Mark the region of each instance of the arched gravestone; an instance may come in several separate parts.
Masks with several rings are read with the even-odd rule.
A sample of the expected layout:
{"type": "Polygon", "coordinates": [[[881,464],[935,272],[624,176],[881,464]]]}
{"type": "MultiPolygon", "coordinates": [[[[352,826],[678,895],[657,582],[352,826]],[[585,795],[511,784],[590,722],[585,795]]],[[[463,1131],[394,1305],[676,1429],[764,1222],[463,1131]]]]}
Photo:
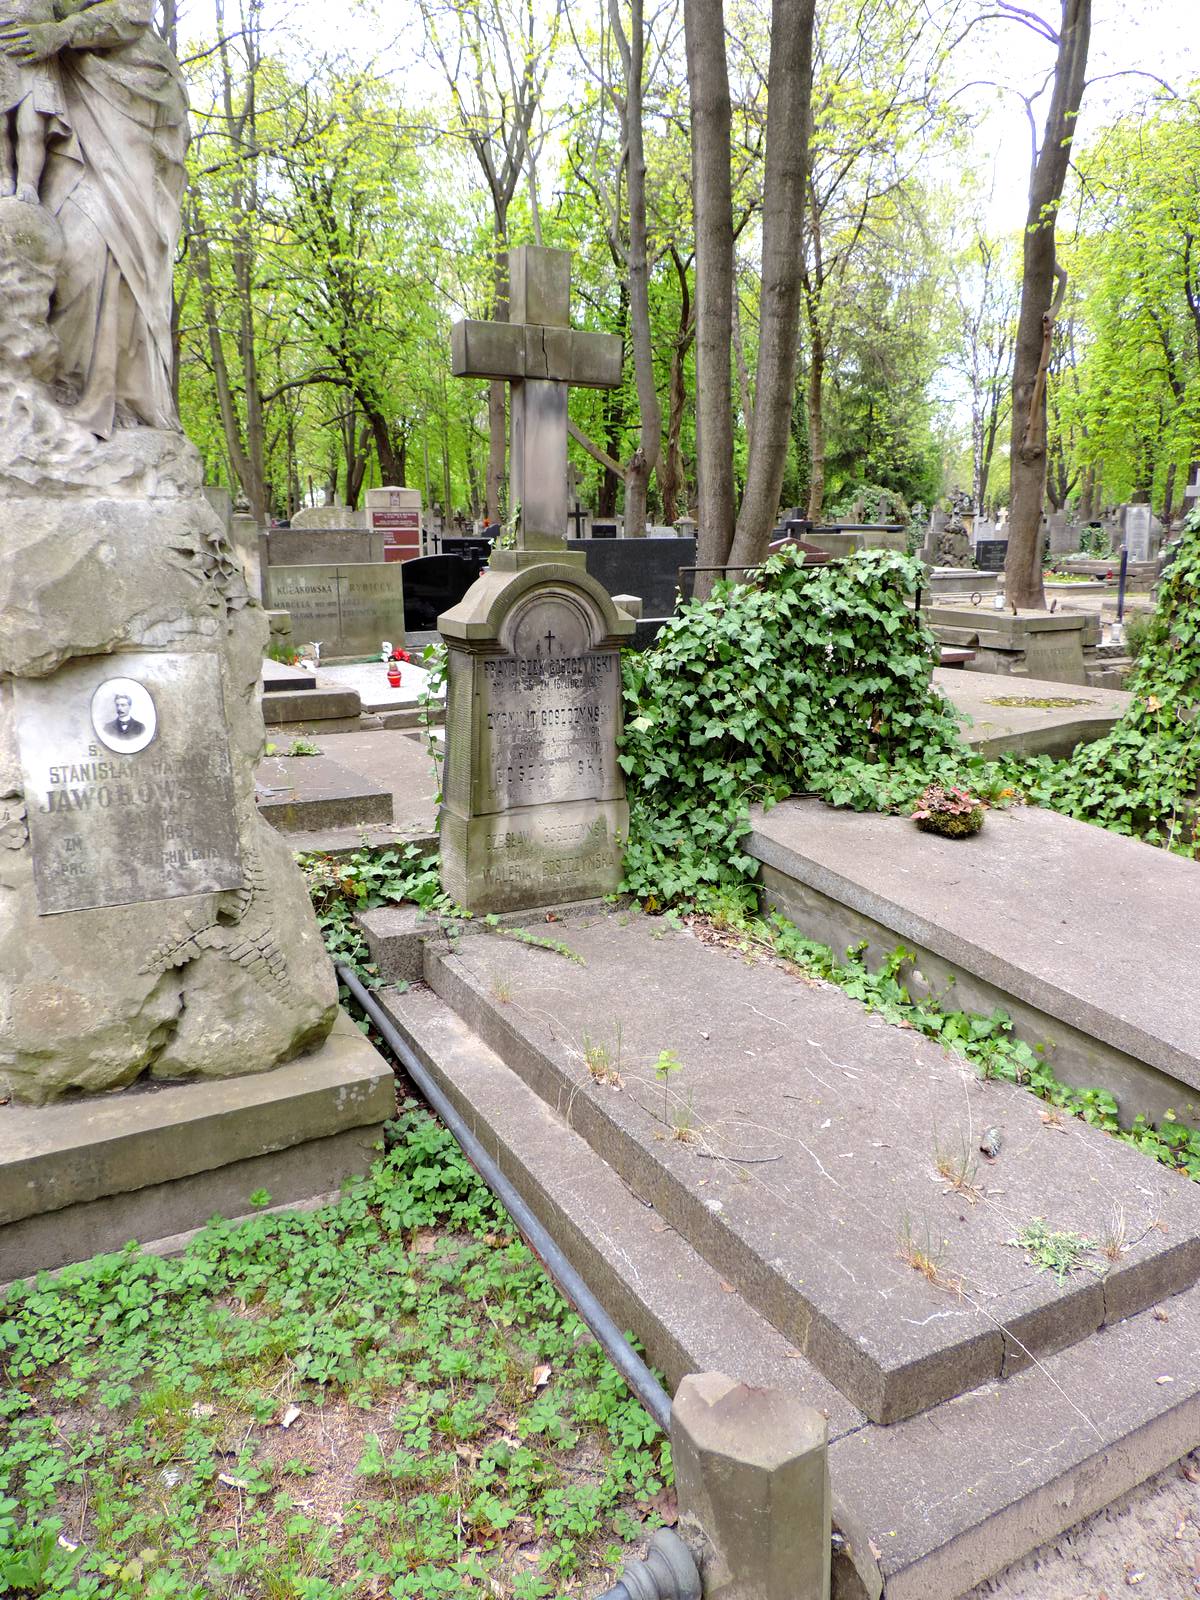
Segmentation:
{"type": "Polygon", "coordinates": [[[620,647],[636,626],[585,570],[581,558],[564,552],[556,559],[502,551],[460,604],[438,619],[448,649],[447,736],[441,825],[442,883],[455,900],[474,912],[495,912],[558,904],[612,893],[619,885],[628,820],[623,775],[616,759],[621,720],[620,647]]]}

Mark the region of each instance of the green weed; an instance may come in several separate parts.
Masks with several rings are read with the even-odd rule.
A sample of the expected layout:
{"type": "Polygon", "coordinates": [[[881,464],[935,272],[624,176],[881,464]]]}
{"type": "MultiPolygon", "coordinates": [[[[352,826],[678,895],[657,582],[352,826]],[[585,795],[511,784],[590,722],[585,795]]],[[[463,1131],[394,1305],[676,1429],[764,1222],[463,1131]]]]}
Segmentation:
{"type": "Polygon", "coordinates": [[[1028,1260],[1039,1269],[1053,1272],[1060,1284],[1070,1272],[1080,1269],[1094,1248],[1092,1241],[1077,1233],[1050,1230],[1044,1218],[1034,1217],[1016,1236],[1010,1243],[1025,1252],[1028,1260]]]}
{"type": "Polygon", "coordinates": [[[595,1591],[611,1545],[629,1540],[670,1478],[669,1448],[462,1157],[451,1136],[424,1112],[406,1111],[390,1129],[391,1151],[334,1203],[314,1213],[261,1215],[237,1226],[216,1220],[177,1260],[144,1255],[133,1247],[13,1288],[0,1308],[0,1593],[93,1600],[199,1600],[225,1593],[247,1600],[414,1600],[476,1592],[550,1596],[595,1591]],[[336,1505],[339,1522],[305,1506],[336,1505]],[[341,1442],[336,1453],[321,1449],[326,1434],[341,1442]]]}

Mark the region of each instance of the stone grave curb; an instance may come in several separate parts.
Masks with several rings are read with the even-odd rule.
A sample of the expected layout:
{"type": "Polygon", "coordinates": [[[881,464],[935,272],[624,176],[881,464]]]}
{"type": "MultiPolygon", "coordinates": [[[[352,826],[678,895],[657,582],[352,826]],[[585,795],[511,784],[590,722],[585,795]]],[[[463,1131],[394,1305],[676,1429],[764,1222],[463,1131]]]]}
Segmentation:
{"type": "Polygon", "coordinates": [[[284,690],[264,694],[261,699],[264,722],[269,726],[298,721],[327,723],[336,719],[357,720],[361,710],[360,695],[354,690],[326,688],[318,684],[309,690],[284,690]]]}
{"type": "MultiPolygon", "coordinates": [[[[788,801],[771,813],[754,812],[744,849],[762,864],[766,903],[778,906],[801,931],[840,952],[866,937],[876,962],[901,943],[913,951],[922,977],[915,984],[917,992],[943,991],[950,982],[955,1006],[990,1013],[998,1004],[1011,1014],[1017,1034],[1031,1045],[1041,1044],[1056,1075],[1076,1087],[1104,1086],[1133,1111],[1157,1121],[1169,1110],[1200,1125],[1200,1059],[1152,1036],[1128,1018],[1105,1013],[1047,974],[1034,972],[992,949],[971,942],[958,931],[851,879],[781,836],[781,830],[806,814],[820,820],[820,802],[788,801]]],[[[990,826],[1021,825],[1030,817],[1067,837],[1077,829],[1086,844],[1103,838],[1112,851],[1150,851],[1148,865],[1163,870],[1165,862],[1153,848],[1050,812],[1015,812],[995,815],[990,826]]],[[[974,842],[953,842],[964,870],[970,866],[974,842]]],[[[1177,858],[1166,858],[1168,871],[1195,869],[1177,858]]],[[[969,872],[959,874],[958,891],[966,893],[971,880],[969,872]]],[[[902,818],[875,818],[898,829],[907,825],[902,818]]]]}
{"type": "MultiPolygon", "coordinates": [[[[524,911],[497,914],[495,923],[489,924],[480,919],[426,914],[414,903],[376,907],[356,914],[355,921],[366,939],[373,963],[377,966],[381,979],[388,984],[422,982],[425,976],[425,943],[433,941],[447,949],[450,929],[454,929],[454,937],[489,933],[496,927],[525,927],[530,915],[524,911]]],[[[558,905],[547,923],[547,935],[553,937],[553,925],[602,915],[605,908],[602,901],[588,900],[558,905]]]]}
{"type": "Polygon", "coordinates": [[[301,830],[284,835],[286,843],[295,856],[315,853],[327,855],[335,859],[345,859],[362,849],[385,849],[413,844],[429,853],[436,853],[439,842],[437,834],[421,831],[406,833],[388,824],[368,824],[321,830],[301,830]]]}
{"type": "Polygon", "coordinates": [[[257,806],[261,817],[280,833],[315,832],[372,823],[388,824],[394,820],[393,790],[373,782],[324,753],[294,758],[283,753],[263,758],[256,773],[257,806]],[[285,780],[274,787],[265,781],[273,776],[285,780]],[[290,769],[281,764],[291,761],[290,769]]]}
{"type": "Polygon", "coordinates": [[[287,1064],[247,1076],[159,1086],[42,1107],[6,1106],[0,1112],[0,1281],[8,1281],[122,1247],[131,1238],[155,1240],[199,1226],[213,1215],[244,1215],[252,1192],[265,1188],[277,1204],[302,1201],[337,1188],[344,1177],[364,1172],[395,1104],[392,1070],[342,1012],[332,1032],[318,1050],[287,1064]]]}
{"type": "Polygon", "coordinates": [[[1005,1316],[1003,1327],[991,1317],[981,1318],[946,1344],[915,1345],[896,1356],[853,1334],[833,1309],[835,1302],[808,1273],[797,1280],[780,1261],[770,1267],[749,1244],[749,1220],[724,1206],[710,1207],[663,1152],[671,1147],[648,1142],[628,1123],[623,1100],[606,1109],[564,1066],[558,1044],[541,1045],[490,990],[485,977],[451,951],[426,945],[425,980],[520,1077],[573,1126],[643,1200],[652,1204],[778,1329],[806,1327],[810,1358],[856,1405],[878,1422],[889,1423],[920,1413],[993,1378],[1018,1371],[1029,1361],[1087,1337],[1107,1320],[1129,1315],[1197,1281],[1197,1244],[1192,1237],[1099,1283],[1082,1283],[1067,1294],[1028,1297],[1005,1316]]]}
{"type": "MultiPolygon", "coordinates": [[[[857,1424],[845,1398],[830,1408],[830,1465],[839,1542],[834,1549],[833,1600],[950,1600],[1147,1479],[1192,1448],[1200,1423],[1200,1364],[1176,1347],[1198,1343],[1200,1288],[1171,1301],[1166,1324],[1150,1309],[1032,1367],[895,1425],[857,1424]],[[1110,1391],[1114,1371],[1131,1372],[1137,1395],[1119,1403],[1137,1419],[1127,1432],[1107,1417],[1099,1425],[1102,1435],[1063,1423],[1064,1391],[1095,1400],[1110,1391]],[[892,1499],[908,1494],[919,1501],[902,1524],[892,1499]],[[1024,1462],[1026,1474],[1013,1492],[1012,1461],[1024,1462]],[[948,1452],[946,1440],[960,1435],[965,1458],[948,1452]]],[[[384,1008],[615,1317],[637,1334],[673,1388],[686,1371],[703,1370],[717,1359],[740,1379],[787,1388],[811,1401],[823,1379],[740,1295],[712,1282],[715,1272],[670,1225],[654,1234],[656,1211],[637,1198],[610,1166],[439,997],[419,989],[381,995],[384,1008]]]]}

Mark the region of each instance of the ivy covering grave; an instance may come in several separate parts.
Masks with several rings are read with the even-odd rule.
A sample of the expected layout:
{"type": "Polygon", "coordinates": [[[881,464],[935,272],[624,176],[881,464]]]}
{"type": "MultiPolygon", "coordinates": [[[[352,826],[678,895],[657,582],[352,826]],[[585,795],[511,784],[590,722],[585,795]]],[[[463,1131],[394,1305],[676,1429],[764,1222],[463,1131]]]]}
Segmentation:
{"type": "Polygon", "coordinates": [[[1130,688],[1133,698],[1125,714],[1103,738],[1079,747],[1063,762],[1043,757],[1005,764],[1031,802],[1195,858],[1200,851],[1195,797],[1200,783],[1200,508],[1185,523],[1181,546],[1162,582],[1156,612],[1145,635],[1130,688]]]}
{"type": "Polygon", "coordinates": [[[983,769],[961,738],[954,710],[931,684],[937,642],[909,603],[924,577],[917,558],[883,550],[864,551],[836,564],[805,566],[801,552],[786,549],[768,558],[750,583],[719,582],[709,600],[691,602],[662,630],[653,649],[625,658],[626,727],[620,761],[629,779],[630,827],[624,887],[651,908],[685,901],[700,906],[752,904],[757,864],[740,850],[751,806],[805,793],[860,810],[888,810],[910,803],[934,778],[951,784],[983,769]]]}

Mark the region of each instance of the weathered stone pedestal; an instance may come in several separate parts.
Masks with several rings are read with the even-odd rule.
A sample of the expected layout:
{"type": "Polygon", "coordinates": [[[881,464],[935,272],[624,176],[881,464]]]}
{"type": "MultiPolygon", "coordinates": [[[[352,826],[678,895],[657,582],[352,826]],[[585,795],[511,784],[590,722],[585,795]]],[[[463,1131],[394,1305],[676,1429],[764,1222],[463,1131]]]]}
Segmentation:
{"type": "Polygon", "coordinates": [[[389,1072],[368,1047],[326,1044],[337,1014],[336,984],[303,883],[284,841],[257,814],[253,770],[265,740],[257,688],[268,626],[202,487],[199,456],[177,428],[141,426],[120,401],[109,439],[74,418],[69,387],[55,387],[59,346],[50,312],[65,263],[63,228],[46,207],[0,199],[0,882],[0,1280],[74,1260],[96,1249],[188,1231],[215,1212],[244,1213],[255,1188],[289,1201],[326,1191],[369,1163],[369,1149],[394,1104],[389,1072]]]}
{"type": "Polygon", "coordinates": [[[591,898],[614,892],[620,882],[628,816],[623,776],[615,757],[621,718],[620,646],[636,627],[585,569],[582,556],[502,551],[460,604],[438,620],[448,647],[447,742],[441,820],[442,883],[458,902],[473,912],[498,912],[591,898]]]}
{"type": "Polygon", "coordinates": [[[1098,629],[1093,619],[1068,613],[1024,612],[1018,616],[980,606],[968,609],[934,603],[926,609],[926,620],[942,644],[972,648],[976,655],[966,669],[1082,685],[1087,683],[1083,646],[1098,638],[1098,629]]]}

